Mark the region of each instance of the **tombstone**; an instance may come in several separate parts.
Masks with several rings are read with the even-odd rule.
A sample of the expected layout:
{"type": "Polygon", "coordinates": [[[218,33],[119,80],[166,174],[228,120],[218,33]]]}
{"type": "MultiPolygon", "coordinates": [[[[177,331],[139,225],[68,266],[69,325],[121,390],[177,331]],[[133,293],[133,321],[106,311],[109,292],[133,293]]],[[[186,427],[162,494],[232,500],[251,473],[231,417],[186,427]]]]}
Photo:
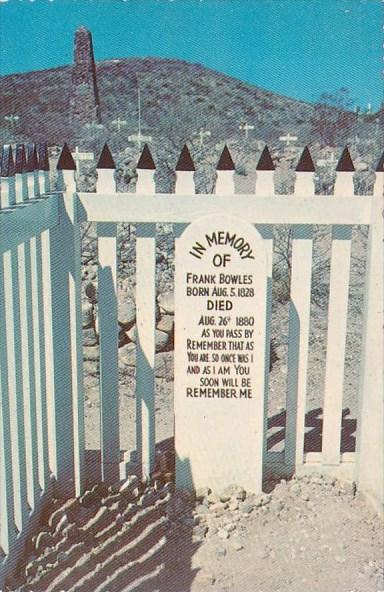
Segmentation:
{"type": "Polygon", "coordinates": [[[226,215],[205,216],[190,225],[176,242],[175,279],[175,423],[176,487],[193,489],[208,486],[219,493],[232,483],[256,493],[261,491],[264,448],[264,424],[267,376],[266,310],[267,302],[266,253],[262,238],[253,225],[226,215]]]}
{"type": "Polygon", "coordinates": [[[79,127],[92,123],[101,123],[100,103],[97,83],[96,70],[91,33],[82,26],[75,32],[74,53],[74,63],[72,69],[71,94],[70,97],[70,123],[72,126],[79,127]]]}

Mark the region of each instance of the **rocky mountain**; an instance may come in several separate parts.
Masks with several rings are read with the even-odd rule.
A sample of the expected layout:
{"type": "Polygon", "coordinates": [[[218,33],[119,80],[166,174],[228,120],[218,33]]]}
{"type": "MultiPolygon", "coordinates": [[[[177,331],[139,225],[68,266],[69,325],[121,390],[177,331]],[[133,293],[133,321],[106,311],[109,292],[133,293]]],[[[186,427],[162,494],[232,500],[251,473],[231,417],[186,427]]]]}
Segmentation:
{"type": "MultiPolygon", "coordinates": [[[[154,58],[130,58],[103,61],[96,64],[103,128],[75,130],[69,126],[69,103],[71,87],[71,66],[0,77],[0,139],[3,143],[12,140],[47,140],[51,144],[80,142],[99,145],[106,140],[120,150],[126,144],[128,135],[137,132],[137,87],[139,79],[142,105],[142,132],[151,135],[154,143],[166,140],[179,144],[196,137],[201,128],[212,133],[208,142],[245,141],[245,132],[238,129],[243,121],[256,127],[249,133],[248,144],[254,141],[276,143],[280,135],[288,132],[297,136],[301,145],[315,143],[324,113],[320,113],[317,106],[276,94],[199,65],[177,60],[154,58]],[[12,130],[3,117],[18,114],[19,120],[12,130]],[[112,122],[119,118],[125,121],[120,130],[112,122]]],[[[358,127],[360,136],[372,135],[376,122],[357,122],[353,113],[343,112],[344,129],[340,130],[340,145],[345,144],[358,127]]],[[[329,116],[336,117],[340,112],[330,107],[329,116]]]]}

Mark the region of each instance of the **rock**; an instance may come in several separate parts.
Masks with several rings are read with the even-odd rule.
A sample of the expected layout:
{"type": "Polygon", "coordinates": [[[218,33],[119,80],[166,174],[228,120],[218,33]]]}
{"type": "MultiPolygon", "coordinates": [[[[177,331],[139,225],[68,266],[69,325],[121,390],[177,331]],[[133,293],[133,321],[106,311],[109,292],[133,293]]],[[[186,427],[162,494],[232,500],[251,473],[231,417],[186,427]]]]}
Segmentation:
{"type": "Polygon", "coordinates": [[[115,494],[109,494],[105,497],[102,500],[102,504],[107,508],[112,508],[115,504],[120,502],[124,503],[124,501],[119,493],[115,494]]]}
{"type": "Polygon", "coordinates": [[[98,343],[98,339],[93,327],[85,329],[82,333],[83,337],[83,345],[87,347],[92,347],[97,345],[98,343]]]}
{"type": "Polygon", "coordinates": [[[36,550],[39,554],[43,552],[46,548],[51,547],[53,544],[53,539],[50,533],[46,532],[47,531],[42,531],[37,535],[35,543],[35,548],[36,550]]]}
{"type": "Polygon", "coordinates": [[[158,297],[158,303],[161,311],[167,314],[169,314],[174,315],[175,311],[174,298],[174,293],[169,292],[169,293],[160,294],[158,297]]]}
{"type": "Polygon", "coordinates": [[[224,525],[223,529],[230,533],[234,531],[235,530],[237,526],[236,523],[231,523],[224,525]]]}
{"type": "Polygon", "coordinates": [[[164,474],[164,478],[166,482],[170,482],[174,483],[175,481],[175,476],[174,472],[167,472],[164,474]]]}
{"type": "Polygon", "coordinates": [[[216,577],[213,574],[202,571],[200,571],[197,575],[197,580],[203,584],[212,585],[214,585],[216,581],[216,577]]]}
{"type": "Polygon", "coordinates": [[[230,498],[236,499],[242,501],[246,498],[246,492],[243,488],[233,484],[226,486],[220,497],[222,501],[229,501],[230,498]]]}
{"type": "Polygon", "coordinates": [[[265,559],[268,557],[269,553],[269,551],[267,547],[260,547],[256,552],[256,556],[261,559],[265,559]]]}
{"type": "Polygon", "coordinates": [[[124,493],[129,490],[130,491],[134,489],[140,485],[140,481],[138,477],[135,475],[129,475],[122,485],[118,488],[120,493],[124,493]]]}
{"type": "Polygon", "coordinates": [[[75,540],[77,537],[78,539],[79,531],[77,527],[76,524],[69,524],[63,528],[62,534],[64,539],[75,540]]]}
{"type": "Polygon", "coordinates": [[[226,554],[226,549],[222,547],[217,547],[215,550],[216,555],[219,557],[224,557],[226,554]]]}
{"type": "Polygon", "coordinates": [[[174,381],[174,373],[173,352],[166,351],[168,352],[161,352],[157,353],[155,363],[155,374],[157,378],[161,378],[165,379],[169,382],[174,381]]]}
{"type": "Polygon", "coordinates": [[[33,560],[29,562],[26,566],[25,570],[25,574],[26,578],[30,579],[34,577],[36,575],[38,568],[39,565],[37,560],[33,558],[33,560]]]}
{"type": "Polygon", "coordinates": [[[80,503],[82,506],[86,508],[90,508],[95,505],[100,503],[101,502],[101,498],[100,494],[96,491],[86,491],[80,498],[80,503]]]}
{"type": "Polygon", "coordinates": [[[195,510],[197,514],[204,515],[209,514],[209,510],[207,505],[201,504],[200,504],[196,506],[195,510]]]}
{"type": "Polygon", "coordinates": [[[223,493],[218,497],[220,498],[220,502],[225,503],[230,501],[232,495],[223,493]]]}
{"type": "Polygon", "coordinates": [[[79,500],[76,498],[71,498],[64,503],[64,504],[51,514],[48,520],[48,524],[51,530],[51,533],[55,531],[60,521],[62,520],[63,516],[67,516],[70,521],[75,521],[76,517],[79,507],[79,500]]]}
{"type": "Polygon", "coordinates": [[[175,490],[175,486],[173,482],[171,481],[167,481],[169,482],[166,482],[160,491],[160,498],[163,499],[168,495],[169,495],[173,494],[175,490]]]}
{"type": "Polygon", "coordinates": [[[284,507],[284,504],[282,500],[272,500],[270,504],[270,508],[272,512],[277,513],[281,511],[284,507]]]}
{"type": "Polygon", "coordinates": [[[209,487],[202,487],[197,489],[195,495],[196,495],[196,499],[199,501],[203,500],[203,499],[208,497],[212,491],[209,487]]]}
{"type": "Polygon", "coordinates": [[[96,535],[99,531],[106,527],[110,520],[111,519],[110,514],[110,509],[105,506],[101,506],[97,512],[82,528],[82,532],[87,534],[88,537],[92,537],[96,535]]]}
{"type": "Polygon", "coordinates": [[[208,499],[209,504],[215,504],[220,503],[220,498],[215,492],[211,492],[208,497],[207,499],[208,499]]]}
{"type": "Polygon", "coordinates": [[[170,500],[167,506],[167,515],[169,519],[174,520],[181,516],[186,512],[186,508],[185,505],[181,500],[177,499],[173,496],[170,500]]]}
{"type": "Polygon", "coordinates": [[[243,488],[237,488],[232,497],[240,501],[244,501],[246,498],[247,493],[246,492],[243,488]]]}
{"type": "Polygon", "coordinates": [[[193,536],[197,537],[201,539],[205,538],[206,535],[208,531],[208,526],[205,524],[199,524],[195,526],[194,527],[192,532],[193,536]]]}
{"type": "Polygon", "coordinates": [[[162,490],[164,483],[164,474],[159,471],[155,471],[157,472],[152,473],[151,478],[154,488],[158,492],[162,490]]]}
{"type": "Polygon", "coordinates": [[[219,516],[224,514],[225,510],[225,508],[223,504],[219,502],[220,503],[212,504],[209,507],[209,511],[214,514],[219,516]]]}
{"type": "Polygon", "coordinates": [[[83,357],[84,361],[90,361],[95,362],[99,360],[99,349],[96,345],[96,347],[83,347],[83,357]]]}
{"type": "Polygon", "coordinates": [[[244,514],[249,514],[253,512],[254,510],[254,506],[252,503],[248,502],[243,502],[240,507],[241,512],[244,514]]]}
{"type": "Polygon", "coordinates": [[[89,281],[85,287],[85,293],[88,299],[91,304],[96,304],[97,302],[97,288],[95,284],[89,281]]]}
{"type": "Polygon", "coordinates": [[[129,342],[129,338],[128,337],[125,329],[121,328],[120,329],[118,333],[118,347],[120,348],[129,342]]]}
{"type": "Polygon", "coordinates": [[[82,327],[83,329],[87,329],[93,326],[94,322],[94,309],[92,304],[88,302],[82,306],[82,327]]]}
{"type": "Polygon", "coordinates": [[[69,522],[68,517],[66,513],[64,513],[57,525],[55,530],[54,532],[54,536],[57,536],[63,529],[69,525],[69,522]]]}
{"type": "Polygon", "coordinates": [[[211,537],[212,536],[216,535],[219,529],[218,528],[215,524],[216,523],[212,523],[208,525],[209,529],[207,536],[211,537]]]}
{"type": "Polygon", "coordinates": [[[142,495],[142,496],[139,501],[143,507],[148,507],[154,504],[157,500],[157,495],[154,489],[150,488],[142,495]]]}
{"type": "Polygon", "coordinates": [[[132,343],[136,343],[137,336],[137,332],[136,325],[133,325],[130,330],[126,332],[126,334],[129,339],[132,343]]]}
{"type": "Polygon", "coordinates": [[[156,328],[155,337],[155,346],[156,352],[160,352],[165,350],[168,344],[169,340],[169,335],[166,333],[157,329],[156,328]]]}
{"type": "Polygon", "coordinates": [[[168,315],[164,314],[166,315],[161,316],[159,323],[157,325],[157,329],[164,332],[168,334],[168,335],[172,333],[174,328],[174,316],[172,315],[168,315]]]}
{"type": "Polygon", "coordinates": [[[223,528],[218,530],[217,535],[218,537],[225,540],[226,539],[228,539],[230,535],[228,531],[223,528]]]}
{"type": "Polygon", "coordinates": [[[231,511],[235,511],[239,509],[239,501],[237,500],[232,500],[229,504],[228,509],[231,511]]]}
{"type": "Polygon", "coordinates": [[[135,515],[137,511],[137,507],[136,504],[129,503],[124,511],[123,510],[122,516],[124,520],[129,520],[135,515]]]}
{"type": "Polygon", "coordinates": [[[128,330],[135,324],[136,316],[136,310],[135,303],[129,300],[127,301],[119,302],[118,313],[118,322],[124,329],[128,330]]]}
{"type": "Polygon", "coordinates": [[[63,552],[58,553],[57,556],[57,561],[60,565],[61,564],[68,562],[69,558],[68,554],[67,553],[62,551],[63,552]]]}
{"type": "Polygon", "coordinates": [[[352,497],[356,496],[357,487],[355,482],[346,481],[341,484],[341,489],[343,493],[352,497]]]}
{"type": "Polygon", "coordinates": [[[259,507],[264,506],[270,503],[271,499],[271,496],[268,494],[261,494],[261,495],[256,497],[254,503],[255,507],[259,507]]]}
{"type": "Polygon", "coordinates": [[[234,537],[231,541],[231,545],[234,550],[239,551],[243,549],[244,548],[243,545],[239,539],[235,538],[234,537]]]}
{"type": "Polygon", "coordinates": [[[99,482],[101,483],[98,483],[92,487],[91,491],[96,491],[100,496],[102,498],[107,496],[109,492],[109,486],[108,484],[104,482],[99,482]]]}
{"type": "Polygon", "coordinates": [[[119,361],[123,363],[124,365],[129,366],[136,366],[136,347],[134,343],[131,342],[124,345],[119,349],[119,361]]]}

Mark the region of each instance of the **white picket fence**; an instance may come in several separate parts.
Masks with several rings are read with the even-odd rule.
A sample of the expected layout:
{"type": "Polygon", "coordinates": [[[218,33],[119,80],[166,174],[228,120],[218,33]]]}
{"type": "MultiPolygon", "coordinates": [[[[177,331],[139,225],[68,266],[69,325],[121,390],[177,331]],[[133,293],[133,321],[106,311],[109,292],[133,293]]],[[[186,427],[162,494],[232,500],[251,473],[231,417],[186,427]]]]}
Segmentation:
{"type": "MultiPolygon", "coordinates": [[[[85,455],[81,296],[81,261],[80,222],[97,222],[100,393],[101,477],[106,482],[119,480],[121,465],[118,376],[117,268],[117,222],[136,223],[136,306],[137,334],[136,411],[136,447],[144,479],[153,471],[155,447],[155,269],[156,223],[173,223],[176,238],[186,225],[206,214],[229,214],[256,225],[262,234],[268,255],[268,300],[266,326],[270,328],[272,281],[273,225],[287,224],[293,227],[291,276],[286,442],[283,453],[264,452],[263,467],[284,475],[300,470],[326,472],[357,481],[359,489],[367,494],[381,511],[383,506],[383,193],[384,177],[383,160],[378,164],[373,195],[354,196],[353,171],[346,151],[338,165],[334,196],[314,194],[314,173],[309,153],[305,151],[296,172],[295,193],[287,196],[275,194],[272,163],[266,150],[258,164],[255,194],[234,196],[234,169],[226,152],[218,165],[215,195],[195,195],[194,173],[185,151],[177,166],[175,194],[156,194],[153,161],[146,147],[139,162],[136,194],[116,193],[113,160],[106,146],[98,163],[97,193],[76,193],[75,165],[65,145],[58,164],[58,191],[50,191],[47,146],[28,145],[26,161],[21,146],[17,147],[16,172],[13,168],[11,147],[3,147],[1,170],[0,245],[0,523],[0,590],[6,573],[15,565],[20,549],[39,518],[44,502],[54,491],[60,495],[79,495],[85,490],[85,455]],[[304,453],[313,239],[312,225],[332,225],[332,241],[325,386],[323,414],[322,452],[304,453]],[[357,452],[341,454],[341,423],[352,225],[367,225],[369,229],[359,407],[357,422],[357,452]]],[[[259,419],[266,434],[266,417],[259,419]]]]}

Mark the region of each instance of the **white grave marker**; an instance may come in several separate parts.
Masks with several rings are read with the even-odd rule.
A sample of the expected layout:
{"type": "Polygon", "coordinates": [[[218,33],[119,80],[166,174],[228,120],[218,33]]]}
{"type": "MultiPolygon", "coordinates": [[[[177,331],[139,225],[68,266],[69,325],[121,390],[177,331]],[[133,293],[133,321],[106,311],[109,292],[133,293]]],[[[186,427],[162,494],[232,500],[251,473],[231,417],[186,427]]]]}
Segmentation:
{"type": "Polygon", "coordinates": [[[248,491],[261,492],[262,472],[264,446],[264,422],[267,367],[266,352],[266,254],[263,240],[254,226],[235,218],[223,215],[203,217],[188,227],[176,242],[175,317],[175,419],[176,487],[195,488],[208,486],[218,493],[232,483],[243,487],[248,491]]]}
{"type": "Polygon", "coordinates": [[[75,160],[77,172],[79,169],[81,161],[90,161],[94,160],[94,153],[92,152],[82,152],[80,151],[78,146],[76,146],[75,151],[71,153],[74,160],[75,160]]]}

